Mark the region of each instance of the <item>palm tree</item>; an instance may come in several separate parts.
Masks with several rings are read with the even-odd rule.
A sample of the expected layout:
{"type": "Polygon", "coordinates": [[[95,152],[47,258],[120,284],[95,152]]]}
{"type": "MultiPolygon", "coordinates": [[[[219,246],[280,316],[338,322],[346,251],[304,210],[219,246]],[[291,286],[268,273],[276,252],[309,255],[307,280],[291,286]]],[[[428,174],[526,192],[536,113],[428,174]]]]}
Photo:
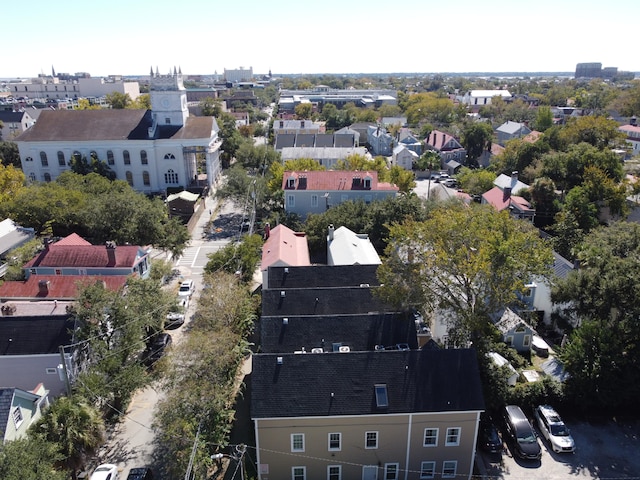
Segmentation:
{"type": "Polygon", "coordinates": [[[98,410],[81,399],[76,397],[60,397],[51,406],[44,415],[32,428],[30,435],[52,443],[57,446],[57,450],[64,459],[62,463],[66,468],[72,471],[73,478],[76,479],[76,470],[84,464],[86,457],[102,444],[104,437],[104,423],[98,410]]]}

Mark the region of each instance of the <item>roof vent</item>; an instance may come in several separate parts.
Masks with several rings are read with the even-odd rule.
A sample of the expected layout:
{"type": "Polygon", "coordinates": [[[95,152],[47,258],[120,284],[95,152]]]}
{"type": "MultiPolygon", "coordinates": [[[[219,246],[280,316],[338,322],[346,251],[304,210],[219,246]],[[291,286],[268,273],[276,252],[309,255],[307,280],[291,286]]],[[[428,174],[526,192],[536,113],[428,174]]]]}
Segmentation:
{"type": "Polygon", "coordinates": [[[282,365],[283,363],[283,357],[279,356],[277,358],[277,365],[282,365]]]}
{"type": "Polygon", "coordinates": [[[311,353],[322,353],[324,352],[322,348],[318,347],[314,348],[312,348],[311,353]]]}
{"type": "Polygon", "coordinates": [[[286,296],[286,292],[285,291],[281,291],[280,294],[281,297],[285,297],[286,296]]]}
{"type": "Polygon", "coordinates": [[[345,353],[350,352],[350,347],[348,346],[340,346],[339,348],[339,352],[341,353],[345,353]]]}
{"type": "Polygon", "coordinates": [[[287,267],[284,268],[284,273],[287,274],[289,273],[289,268],[287,267]]]}
{"type": "Polygon", "coordinates": [[[283,322],[283,325],[288,325],[289,321],[289,319],[285,317],[282,322],[283,322]]]}

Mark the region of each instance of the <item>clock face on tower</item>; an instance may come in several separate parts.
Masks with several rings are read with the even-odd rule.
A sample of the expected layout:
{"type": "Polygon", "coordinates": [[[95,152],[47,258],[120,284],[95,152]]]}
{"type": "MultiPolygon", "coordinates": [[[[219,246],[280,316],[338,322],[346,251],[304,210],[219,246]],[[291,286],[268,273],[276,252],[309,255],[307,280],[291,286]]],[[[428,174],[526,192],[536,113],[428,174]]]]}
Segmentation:
{"type": "Polygon", "coordinates": [[[168,97],[163,97],[160,99],[160,103],[163,108],[168,108],[170,103],[170,102],[168,97]]]}

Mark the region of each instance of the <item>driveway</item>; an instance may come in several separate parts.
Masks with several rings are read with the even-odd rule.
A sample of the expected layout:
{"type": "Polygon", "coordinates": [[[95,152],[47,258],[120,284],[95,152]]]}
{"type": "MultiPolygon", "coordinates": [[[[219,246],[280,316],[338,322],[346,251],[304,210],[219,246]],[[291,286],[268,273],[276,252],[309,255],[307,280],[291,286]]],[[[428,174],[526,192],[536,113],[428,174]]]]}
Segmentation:
{"type": "Polygon", "coordinates": [[[569,427],[576,444],[576,454],[557,454],[552,451],[549,445],[538,431],[539,439],[542,449],[541,461],[531,462],[513,458],[507,447],[501,456],[482,453],[481,457],[488,476],[492,478],[514,479],[535,478],[550,480],[565,480],[570,478],[613,479],[640,478],[640,421],[636,420],[623,421],[609,420],[585,422],[572,422],[570,418],[565,416],[565,421],[569,427]]]}

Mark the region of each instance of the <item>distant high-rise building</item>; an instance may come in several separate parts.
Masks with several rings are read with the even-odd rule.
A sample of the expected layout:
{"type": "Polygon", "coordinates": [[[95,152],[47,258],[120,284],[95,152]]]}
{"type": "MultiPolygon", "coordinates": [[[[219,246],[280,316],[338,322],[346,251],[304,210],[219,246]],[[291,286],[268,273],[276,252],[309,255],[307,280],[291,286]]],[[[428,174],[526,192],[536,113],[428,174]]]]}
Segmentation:
{"type": "Polygon", "coordinates": [[[238,69],[224,69],[224,77],[225,81],[233,83],[249,81],[253,79],[253,73],[252,66],[245,70],[242,66],[238,69]]]}
{"type": "Polygon", "coordinates": [[[576,67],[575,78],[598,78],[602,76],[602,63],[593,62],[595,63],[578,63],[576,67]]]}

